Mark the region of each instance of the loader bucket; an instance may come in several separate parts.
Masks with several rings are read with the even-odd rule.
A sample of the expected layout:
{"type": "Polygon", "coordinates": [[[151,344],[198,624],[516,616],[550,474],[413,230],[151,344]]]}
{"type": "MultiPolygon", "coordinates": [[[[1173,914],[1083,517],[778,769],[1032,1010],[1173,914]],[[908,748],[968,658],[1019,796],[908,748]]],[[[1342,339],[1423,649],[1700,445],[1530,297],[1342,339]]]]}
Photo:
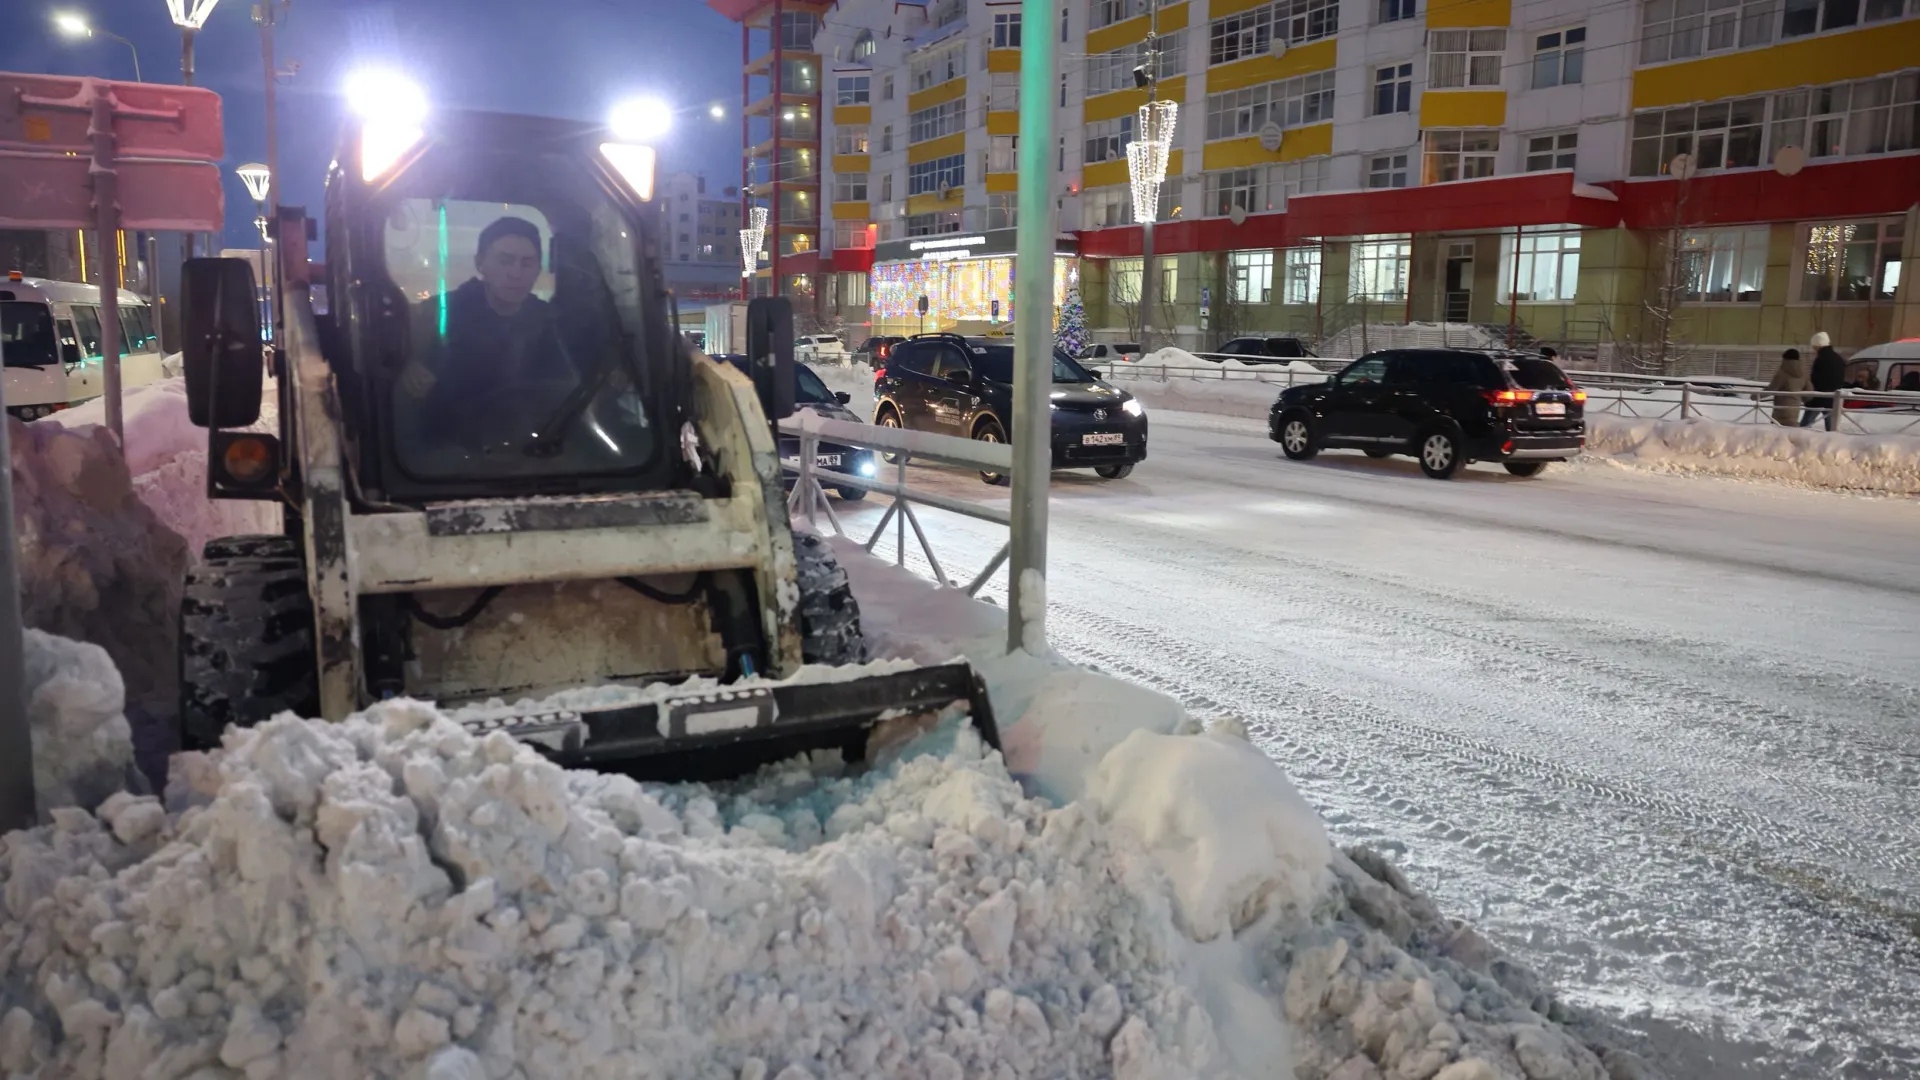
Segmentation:
{"type": "Polygon", "coordinates": [[[988,745],[1000,750],[1000,737],[983,679],[969,664],[961,662],[834,681],[752,682],[665,694],[655,702],[596,710],[537,713],[465,723],[469,730],[484,735],[500,729],[565,767],[624,773],[637,779],[675,782],[724,780],[746,775],[765,765],[812,750],[840,748],[849,761],[864,760],[871,735],[884,723],[937,718],[963,711],[988,745]]]}

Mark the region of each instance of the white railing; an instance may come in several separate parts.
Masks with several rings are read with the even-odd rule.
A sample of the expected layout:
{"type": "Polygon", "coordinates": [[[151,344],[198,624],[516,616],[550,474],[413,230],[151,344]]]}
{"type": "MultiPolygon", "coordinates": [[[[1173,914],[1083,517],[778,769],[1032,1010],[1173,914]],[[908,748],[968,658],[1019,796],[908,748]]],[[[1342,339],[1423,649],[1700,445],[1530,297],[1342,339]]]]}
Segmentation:
{"type": "MultiPolygon", "coordinates": [[[[1083,365],[1101,372],[1107,380],[1152,379],[1164,382],[1174,377],[1205,381],[1233,381],[1267,383],[1283,386],[1324,382],[1331,375],[1324,371],[1307,372],[1298,370],[1289,363],[1268,363],[1258,367],[1208,363],[1203,366],[1154,364],[1108,361],[1082,361],[1083,365]]],[[[1261,358],[1228,357],[1245,362],[1255,361],[1261,358]]]]}
{"type": "MultiPolygon", "coordinates": [[[[906,470],[909,458],[1000,474],[1011,473],[1013,455],[1010,445],[824,418],[811,413],[801,413],[779,423],[779,432],[799,439],[798,460],[785,467],[797,476],[788,503],[790,517],[803,518],[817,530],[821,511],[836,535],[848,535],[825,493],[825,488],[854,489],[887,496],[893,500],[862,547],[871,553],[892,524],[895,530],[896,565],[905,566],[906,530],[910,526],[938,582],[949,582],[913,507],[917,504],[1010,527],[1010,511],[908,487],[906,470]],[[891,482],[817,465],[822,441],[892,455],[895,477],[891,482]]],[[[1009,557],[1010,543],[1004,543],[964,590],[974,596],[1009,557]]],[[[883,459],[876,472],[888,467],[883,459]]]]}
{"type": "Polygon", "coordinates": [[[1795,409],[1801,419],[1810,412],[1816,415],[1815,425],[1831,432],[1878,436],[1920,436],[1920,392],[1850,390],[1793,392],[1769,390],[1754,384],[1729,386],[1726,380],[1700,379],[1649,379],[1593,373],[1573,373],[1577,384],[1588,393],[1588,411],[1637,419],[1666,420],[1705,419],[1734,424],[1776,425],[1775,408],[1795,409]]]}

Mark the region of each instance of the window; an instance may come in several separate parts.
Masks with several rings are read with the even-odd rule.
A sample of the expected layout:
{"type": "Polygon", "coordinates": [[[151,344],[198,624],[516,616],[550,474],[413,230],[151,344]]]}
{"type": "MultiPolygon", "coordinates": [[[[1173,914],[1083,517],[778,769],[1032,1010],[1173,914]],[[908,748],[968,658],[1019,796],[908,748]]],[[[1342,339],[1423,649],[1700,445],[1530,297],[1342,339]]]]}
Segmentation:
{"type": "Polygon", "coordinates": [[[1338,0],[1278,0],[1273,3],[1213,20],[1209,28],[1209,65],[1216,65],[1268,53],[1276,36],[1290,46],[1332,36],[1338,30],[1338,0]]]}
{"type": "Polygon", "coordinates": [[[908,143],[912,144],[965,131],[965,101],[957,99],[911,113],[908,143]]]}
{"type": "Polygon", "coordinates": [[[1058,102],[1059,106],[1064,108],[1067,104],[1068,90],[1068,75],[1062,74],[1060,78],[1058,96],[1058,102]]]}
{"type": "Polygon", "coordinates": [[[865,273],[849,272],[838,273],[841,305],[847,307],[865,307],[869,304],[868,277],[865,273]]]}
{"type": "Polygon", "coordinates": [[[1332,120],[1334,98],[1334,72],[1328,71],[1207,96],[1206,140],[1213,140],[1253,135],[1270,122],[1286,128],[1332,120]]]}
{"type": "Polygon", "coordinates": [[[861,62],[870,61],[877,52],[877,43],[871,31],[862,29],[855,38],[851,51],[851,59],[855,62],[861,62]]]}
{"type": "Polygon", "coordinates": [[[1090,29],[1098,29],[1146,13],[1148,0],[1092,0],[1090,29]]]}
{"type": "Polygon", "coordinates": [[[950,188],[959,188],[965,185],[965,154],[956,154],[921,163],[909,165],[908,196],[929,193],[940,193],[950,188]]]}
{"type": "Polygon", "coordinates": [[[1084,146],[1083,164],[1092,164],[1112,160],[1123,160],[1125,156],[1125,146],[1133,141],[1135,116],[1128,114],[1113,119],[1093,122],[1086,125],[1087,135],[1084,146]]]}
{"type": "Polygon", "coordinates": [[[1017,227],[1017,193],[1006,192],[989,194],[988,216],[987,229],[1007,229],[1017,227]]]}
{"type": "Polygon", "coordinates": [[[1503,29],[1431,30],[1428,78],[1428,87],[1435,89],[1500,86],[1507,32],[1503,29]]]}
{"type": "Polygon", "coordinates": [[[1904,223],[1898,218],[1875,221],[1824,223],[1799,226],[1796,255],[1800,282],[1798,300],[1805,302],[1891,301],[1899,282],[1904,223]]]}
{"type": "Polygon", "coordinates": [[[1256,251],[1232,251],[1228,257],[1228,274],[1231,299],[1236,302],[1265,304],[1271,302],[1273,277],[1274,253],[1270,250],[1256,251]]]}
{"type": "Polygon", "coordinates": [[[889,73],[882,76],[882,100],[890,101],[894,99],[894,78],[893,74],[889,73]]]}
{"type": "Polygon", "coordinates": [[[836,81],[836,105],[845,105],[866,104],[870,102],[870,75],[840,75],[836,81]]]}
{"type": "Polygon", "coordinates": [[[1709,53],[1767,44],[1773,40],[1780,0],[1648,0],[1643,10],[1640,62],[1646,64],[1691,58],[1709,53]]]}
{"type": "Polygon", "coordinates": [[[1417,0],[1378,0],[1378,22],[1383,24],[1411,19],[1417,16],[1417,0]]]}
{"type": "Polygon", "coordinates": [[[1070,9],[1071,5],[1063,4],[1061,8],[1060,41],[1064,43],[1069,41],[1070,33],[1070,9]]]}
{"type": "Polygon", "coordinates": [[[1786,145],[1800,146],[1810,158],[1834,157],[1843,153],[1851,86],[1844,84],[1778,94],[1773,99],[1772,147],[1775,154],[1786,145]]]}
{"type": "Polygon", "coordinates": [[[1374,156],[1369,163],[1368,188],[1398,188],[1407,186],[1409,154],[1374,156]]]}
{"type": "Polygon", "coordinates": [[[1131,223],[1130,206],[1130,194],[1125,187],[1109,187],[1085,190],[1082,195],[1082,211],[1083,227],[1089,229],[1113,227],[1131,223]]]}
{"type": "Polygon", "coordinates": [[[1571,131],[1527,136],[1525,171],[1530,172],[1575,168],[1578,132],[1571,131]]]}
{"type": "Polygon", "coordinates": [[[1497,296],[1502,303],[1511,297],[1523,302],[1573,301],[1577,286],[1581,235],[1577,232],[1550,232],[1503,236],[1497,296]]]}
{"type": "Polygon", "coordinates": [[[1920,71],[1850,83],[1782,93],[1773,96],[1769,159],[1788,145],[1803,147],[1809,157],[1860,156],[1920,149],[1920,71]]]}
{"type": "Polygon", "coordinates": [[[993,17],[992,44],[993,48],[1019,48],[1021,44],[1021,12],[995,13],[993,17]]]}
{"type": "Polygon", "coordinates": [[[893,151],[893,128],[891,124],[883,125],[880,149],[882,153],[893,151]]]}
{"type": "Polygon", "coordinates": [[[1210,173],[1205,174],[1203,216],[1215,217],[1228,216],[1236,206],[1250,213],[1278,212],[1285,209],[1287,200],[1293,195],[1320,190],[1324,185],[1329,158],[1312,159],[1210,173]]]}
{"type": "Polygon", "coordinates": [[[882,173],[880,188],[882,202],[891,202],[893,198],[893,172],[882,173]]]}
{"type": "Polygon", "coordinates": [[[1680,299],[1692,302],[1760,302],[1762,295],[1770,232],[1766,226],[1743,228],[1727,228],[1687,231],[1680,238],[1679,265],[1680,299]]]}
{"type": "MultiPolygon", "coordinates": [[[[1084,78],[1084,93],[1089,96],[1135,88],[1132,71],[1146,62],[1146,43],[1142,42],[1088,57],[1084,78]]],[[[1185,72],[1185,30],[1179,30],[1157,37],[1155,78],[1166,79],[1185,72]]]]}
{"type": "Polygon", "coordinates": [[[1407,238],[1355,241],[1350,248],[1349,294],[1356,299],[1373,300],[1405,299],[1411,246],[1407,238]]]}
{"type": "Polygon", "coordinates": [[[1691,155],[1695,170],[1754,167],[1760,165],[1766,98],[1756,97],[1635,114],[1629,170],[1631,176],[1656,176],[1665,174],[1674,157],[1682,152],[1691,155]]]}
{"type": "Polygon", "coordinates": [[[1794,37],[1856,25],[1860,20],[1860,0],[1786,0],[1781,29],[1781,37],[1794,37]]]}
{"type": "Polygon", "coordinates": [[[810,53],[819,22],[818,16],[809,12],[782,12],[779,18],[781,45],[784,49],[810,53]]]}
{"type": "Polygon", "coordinates": [[[1586,33],[1584,27],[1536,35],[1532,77],[1532,89],[1542,89],[1557,86],[1579,84],[1582,80],[1582,74],[1586,33]]]}
{"type": "Polygon", "coordinates": [[[1057,172],[1064,172],[1066,167],[1067,147],[1067,139],[1063,136],[1059,138],[1058,153],[1058,161],[1057,172]]]}
{"type": "Polygon", "coordinates": [[[1497,130],[1468,130],[1458,131],[1430,130],[1424,133],[1425,145],[1423,156],[1423,185],[1493,176],[1495,172],[1500,134],[1497,130]]]}
{"type": "Polygon", "coordinates": [[[1288,248],[1284,254],[1284,271],[1282,302],[1288,304],[1312,304],[1318,302],[1321,273],[1322,250],[1319,246],[1288,248]]]}
{"type": "Polygon", "coordinates": [[[944,211],[940,212],[910,216],[907,220],[907,236],[912,237],[957,233],[961,230],[961,211],[944,211]]]}
{"type": "Polygon", "coordinates": [[[848,220],[836,220],[834,224],[833,241],[835,249],[867,249],[872,247],[873,243],[869,225],[866,221],[848,220]]]}
{"type": "Polygon", "coordinates": [[[864,173],[856,174],[839,174],[834,177],[833,198],[835,202],[866,202],[868,197],[868,175],[864,173]]]}
{"type": "Polygon", "coordinates": [[[841,155],[862,155],[868,153],[869,147],[868,135],[869,129],[867,125],[842,125],[835,128],[834,153],[841,155]]]}
{"type": "Polygon", "coordinates": [[[1412,79],[1412,63],[1404,63],[1397,65],[1390,65],[1376,69],[1374,79],[1374,91],[1371,115],[1383,115],[1410,112],[1412,79]]]}
{"type": "Polygon", "coordinates": [[[1018,145],[1018,136],[990,136],[986,172],[995,173],[1003,173],[1016,172],[1018,167],[1017,153],[1018,145]]]}
{"type": "Polygon", "coordinates": [[[924,90],[959,77],[964,73],[964,42],[914,58],[910,63],[910,86],[912,91],[924,90]]]}

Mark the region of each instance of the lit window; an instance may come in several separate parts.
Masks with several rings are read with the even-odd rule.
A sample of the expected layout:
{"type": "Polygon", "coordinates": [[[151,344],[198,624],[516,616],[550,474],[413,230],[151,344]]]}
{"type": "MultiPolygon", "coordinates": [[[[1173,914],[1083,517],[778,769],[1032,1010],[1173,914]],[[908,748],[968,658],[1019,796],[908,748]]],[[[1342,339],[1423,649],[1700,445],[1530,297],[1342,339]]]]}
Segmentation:
{"type": "Polygon", "coordinates": [[[1904,223],[1898,218],[1873,221],[1822,223],[1800,226],[1796,256],[1799,267],[1799,301],[1804,302],[1891,301],[1899,283],[1904,223]]]}
{"type": "Polygon", "coordinates": [[[1634,176],[1657,176],[1665,174],[1677,154],[1689,154],[1695,171],[1755,167],[1761,163],[1766,98],[1756,97],[1635,114],[1628,173],[1634,176]]]}
{"type": "Polygon", "coordinates": [[[1410,240],[1403,238],[1357,241],[1350,245],[1349,293],[1352,298],[1364,300],[1405,300],[1411,251],[1410,240]]]}
{"type": "Polygon", "coordinates": [[[1312,304],[1318,302],[1321,272],[1322,249],[1318,246],[1286,249],[1284,260],[1283,302],[1287,304],[1312,304]]]}
{"type": "Polygon", "coordinates": [[[1498,299],[1506,303],[1512,295],[1522,302],[1573,301],[1577,286],[1581,236],[1579,232],[1524,233],[1518,237],[1503,234],[1498,299]]]}
{"type": "Polygon", "coordinates": [[[1234,251],[1229,253],[1228,262],[1230,297],[1235,302],[1265,304],[1271,302],[1274,262],[1274,253],[1270,250],[1255,251],[1234,251]]]}
{"type": "Polygon", "coordinates": [[[835,127],[835,136],[834,153],[844,155],[858,155],[868,153],[868,127],[864,125],[843,125],[835,127]]]}

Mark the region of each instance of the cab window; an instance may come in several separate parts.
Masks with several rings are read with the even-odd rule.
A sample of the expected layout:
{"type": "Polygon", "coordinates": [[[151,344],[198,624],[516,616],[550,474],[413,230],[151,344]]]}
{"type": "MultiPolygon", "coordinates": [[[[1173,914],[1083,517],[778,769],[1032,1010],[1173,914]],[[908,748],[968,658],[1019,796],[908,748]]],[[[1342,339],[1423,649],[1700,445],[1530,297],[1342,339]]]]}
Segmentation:
{"type": "Polygon", "coordinates": [[[73,305],[72,309],[75,325],[79,335],[81,351],[86,358],[95,358],[103,356],[102,332],[98,309],[90,306],[73,305]]]}
{"type": "Polygon", "coordinates": [[[1890,366],[1884,389],[1912,392],[1920,392],[1920,362],[1897,363],[1890,366]]]}
{"type": "Polygon", "coordinates": [[[6,367],[46,367],[59,362],[53,319],[49,307],[44,303],[8,301],[0,303],[0,350],[4,350],[4,362],[6,367]]]}

